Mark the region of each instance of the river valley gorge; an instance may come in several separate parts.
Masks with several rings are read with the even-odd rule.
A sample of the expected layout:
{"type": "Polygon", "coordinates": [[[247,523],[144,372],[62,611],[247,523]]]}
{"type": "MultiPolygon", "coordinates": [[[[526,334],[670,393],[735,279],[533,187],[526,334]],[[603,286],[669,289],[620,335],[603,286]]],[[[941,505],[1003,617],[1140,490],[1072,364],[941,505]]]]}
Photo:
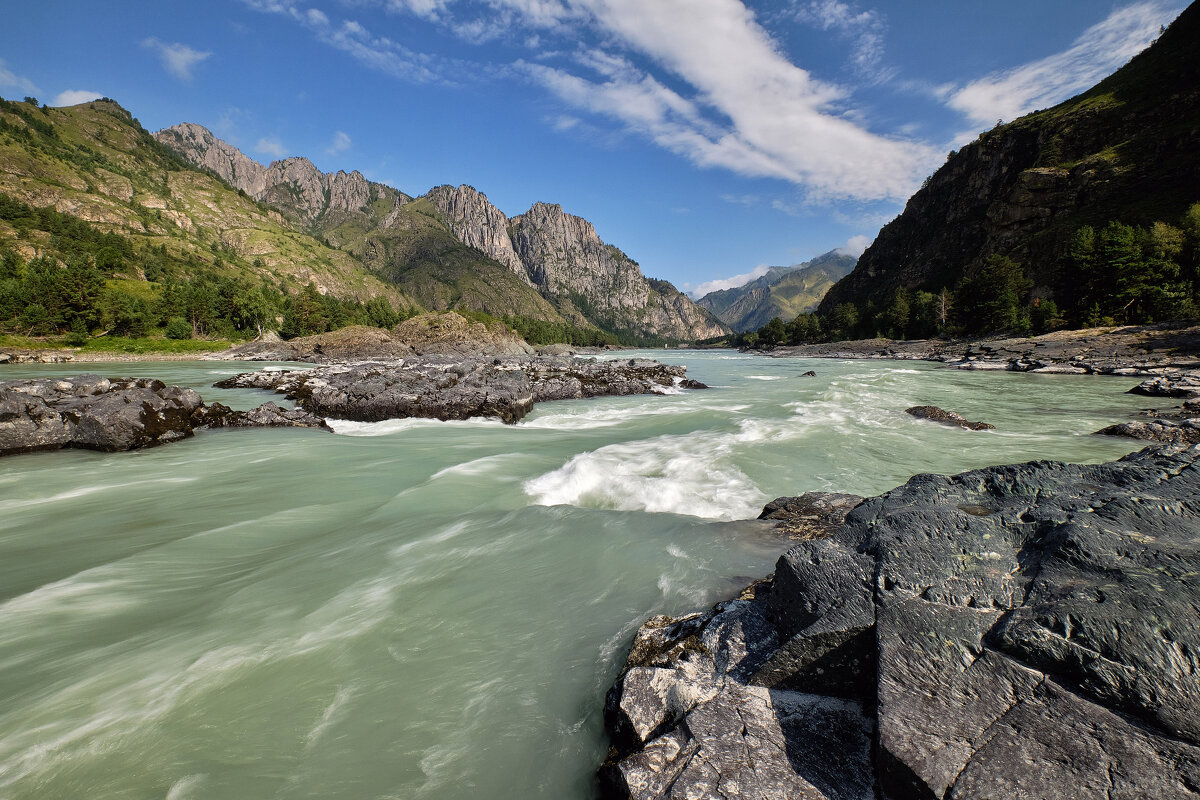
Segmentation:
{"type": "MultiPolygon", "coordinates": [[[[924,362],[770,359],[727,351],[629,352],[683,365],[710,390],[538,404],[522,422],[406,420],[331,423],[334,430],[210,430],[164,447],[110,455],[72,450],[7,457],[0,464],[0,674],[0,794],[6,797],[331,798],[595,798],[595,771],[608,750],[600,710],[635,631],[652,614],[687,614],[728,598],[765,573],[792,542],[754,516],[772,498],[811,490],[877,495],[921,472],[952,473],[993,464],[1043,459],[1096,463],[1124,456],[1141,444],[1092,432],[1168,401],[1125,394],[1137,379],[959,371],[924,362]],[[993,424],[995,431],[968,431],[911,418],[903,409],[929,403],[993,424]]],[[[7,366],[5,379],[88,373],[160,378],[237,409],[279,397],[260,390],[211,388],[248,365],[217,362],[7,366]]]]}

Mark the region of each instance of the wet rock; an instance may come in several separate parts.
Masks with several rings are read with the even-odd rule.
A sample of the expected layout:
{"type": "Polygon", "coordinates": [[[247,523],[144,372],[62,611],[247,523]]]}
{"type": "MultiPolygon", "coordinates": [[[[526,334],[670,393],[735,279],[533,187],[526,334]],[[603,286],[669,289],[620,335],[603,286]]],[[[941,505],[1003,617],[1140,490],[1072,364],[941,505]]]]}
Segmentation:
{"type": "Polygon", "coordinates": [[[816,371],[810,370],[801,374],[801,377],[816,377],[816,371]]]}
{"type": "Polygon", "coordinates": [[[775,527],[795,538],[810,539],[826,536],[843,522],[846,514],[864,499],[859,496],[850,494],[817,492],[808,492],[799,496],[776,498],[764,507],[757,519],[775,521],[775,527]]]}
{"type": "Polygon", "coordinates": [[[919,419],[924,419],[945,424],[958,426],[968,430],[986,430],[995,429],[993,425],[981,422],[970,422],[963,417],[953,412],[946,411],[936,406],[914,406],[905,410],[905,412],[919,419]]]}
{"type": "Polygon", "coordinates": [[[1169,376],[1162,376],[1148,379],[1129,390],[1128,393],[1159,397],[1178,398],[1200,398],[1200,377],[1192,374],[1180,374],[1169,376]]]}
{"type": "Polygon", "coordinates": [[[457,420],[480,416],[493,417],[513,424],[529,413],[535,402],[665,392],[685,383],[684,368],[643,359],[607,361],[562,358],[412,359],[397,362],[322,367],[304,371],[247,373],[219,382],[215,386],[270,389],[286,395],[312,414],[362,421],[412,417],[457,420]]]}
{"type": "Polygon", "coordinates": [[[167,386],[160,381],[147,379],[110,380],[93,374],[63,379],[39,379],[0,382],[0,455],[68,447],[77,447],[113,452],[155,445],[193,435],[190,416],[201,404],[200,395],[189,389],[167,386]]]}
{"type": "Polygon", "coordinates": [[[244,411],[234,410],[217,402],[203,407],[193,414],[193,422],[196,427],[216,428],[273,427],[294,427],[330,430],[326,420],[301,409],[283,409],[273,402],[267,402],[253,409],[244,411]]]}
{"type": "Polygon", "coordinates": [[[659,618],[637,635],[636,666],[653,672],[624,672],[606,699],[606,723],[611,731],[625,730],[600,773],[608,797],[677,797],[948,798],[1195,798],[1200,781],[1200,546],[1200,447],[1146,450],[1110,464],[1086,466],[1041,462],[989,468],[951,477],[924,475],[855,507],[831,537],[799,543],[779,560],[773,578],[707,613],[677,621],[659,618]]]}
{"type": "Polygon", "coordinates": [[[1200,444],[1200,418],[1178,421],[1167,419],[1156,419],[1144,421],[1134,421],[1112,425],[1096,432],[1097,435],[1120,436],[1148,441],[1172,444],[1200,444]]]}
{"type": "Polygon", "coordinates": [[[302,411],[283,410],[272,402],[251,411],[233,411],[222,405],[205,406],[199,394],[190,389],[172,386],[153,379],[109,379],[94,375],[79,375],[70,378],[0,381],[0,456],[70,447],[112,452],[125,451],[167,443],[192,436],[196,430],[209,427],[325,427],[324,421],[302,411]]]}

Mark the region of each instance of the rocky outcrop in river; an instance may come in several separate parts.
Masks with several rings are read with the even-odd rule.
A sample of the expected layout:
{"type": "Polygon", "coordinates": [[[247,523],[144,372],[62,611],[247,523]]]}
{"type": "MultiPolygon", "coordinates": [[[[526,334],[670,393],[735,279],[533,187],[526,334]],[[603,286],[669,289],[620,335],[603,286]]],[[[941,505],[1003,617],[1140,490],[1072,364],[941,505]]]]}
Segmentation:
{"type": "Polygon", "coordinates": [[[992,430],[996,426],[982,422],[971,422],[957,413],[948,411],[935,406],[924,405],[916,406],[905,409],[905,413],[920,419],[936,422],[947,425],[960,427],[972,431],[992,430]]]}
{"type": "Polygon", "coordinates": [[[708,797],[914,800],[1008,798],[1194,798],[1200,791],[1200,528],[1200,447],[1143,451],[1116,462],[1088,467],[1045,462],[987,468],[954,476],[920,475],[887,494],[862,502],[829,538],[798,543],[779,560],[774,576],[704,614],[652,619],[638,632],[626,668],[608,696],[605,713],[614,748],[600,775],[606,796],[642,798],[708,797]]]}
{"type": "Polygon", "coordinates": [[[113,452],[153,446],[189,437],[198,429],[216,427],[326,427],[323,420],[299,410],[284,410],[271,402],[250,411],[235,411],[218,403],[208,407],[194,390],[167,385],[154,379],[109,379],[94,375],[80,375],[69,378],[0,381],[0,456],[71,447],[113,452]]]}
{"type": "Polygon", "coordinates": [[[271,389],[295,400],[301,407],[317,415],[361,421],[414,417],[457,420],[480,416],[493,417],[512,424],[527,415],[536,402],[613,395],[664,393],[679,388],[705,388],[702,384],[685,378],[685,368],[643,359],[604,361],[562,358],[414,359],[385,363],[372,363],[322,367],[309,370],[246,373],[217,383],[216,387],[271,389]]]}

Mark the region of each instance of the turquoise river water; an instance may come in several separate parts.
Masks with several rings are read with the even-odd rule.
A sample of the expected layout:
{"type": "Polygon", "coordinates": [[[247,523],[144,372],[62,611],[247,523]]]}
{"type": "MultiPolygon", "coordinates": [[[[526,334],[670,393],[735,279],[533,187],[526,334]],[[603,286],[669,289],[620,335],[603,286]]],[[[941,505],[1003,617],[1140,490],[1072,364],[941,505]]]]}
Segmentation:
{"type": "MultiPolygon", "coordinates": [[[[727,352],[649,352],[714,387],[709,391],[543,404],[521,423],[406,421],[337,424],[337,434],[304,430],[213,431],[160,448],[121,454],[66,451],[0,459],[0,796],[7,799],[484,798],[591,798],[594,770],[605,756],[601,704],[636,627],[649,615],[700,610],[768,572],[787,543],[751,519],[769,498],[815,489],[879,494],[919,472],[946,472],[1039,458],[1097,462],[1132,452],[1135,442],[1088,435],[1148,402],[1126,394],[1130,379],[963,372],[919,362],[776,360],[727,352]],[[997,431],[969,432],[911,419],[903,408],[930,403],[997,425],[997,431]]],[[[0,368],[0,379],[81,372],[154,377],[198,389],[206,400],[247,408],[272,397],[263,392],[212,390],[213,380],[263,365],[177,362],[0,368]]]]}

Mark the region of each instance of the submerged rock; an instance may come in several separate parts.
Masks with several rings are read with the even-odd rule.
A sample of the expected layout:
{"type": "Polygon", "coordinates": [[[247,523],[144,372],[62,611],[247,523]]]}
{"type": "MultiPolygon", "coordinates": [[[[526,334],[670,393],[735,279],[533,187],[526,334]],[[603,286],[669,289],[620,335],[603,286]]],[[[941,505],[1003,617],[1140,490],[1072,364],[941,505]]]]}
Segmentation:
{"type": "Polygon", "coordinates": [[[378,421],[391,418],[420,417],[447,420],[460,420],[479,416],[494,417],[513,424],[528,414],[536,402],[604,396],[661,393],[680,387],[700,388],[704,385],[685,379],[685,368],[643,359],[604,361],[562,358],[496,358],[492,359],[408,359],[394,363],[376,363],[321,367],[308,370],[246,373],[217,383],[217,387],[263,388],[285,394],[313,414],[360,421],[378,421]]]}
{"type": "Polygon", "coordinates": [[[924,419],[945,424],[958,426],[968,430],[990,430],[996,427],[988,423],[978,422],[970,422],[956,413],[947,411],[935,406],[915,406],[906,409],[905,412],[919,419],[924,419]]]}
{"type": "Polygon", "coordinates": [[[606,796],[644,799],[689,797],[911,798],[1194,798],[1200,786],[1200,513],[1200,447],[1142,451],[1114,463],[1086,466],[1041,462],[989,468],[955,476],[919,475],[901,487],[858,505],[831,537],[798,543],[779,560],[774,576],[705,614],[651,620],[638,632],[628,664],[606,699],[605,716],[614,747],[600,774],[606,796]]]}
{"type": "Polygon", "coordinates": [[[154,379],[109,379],[94,375],[81,375],[70,378],[0,381],[0,456],[70,447],[116,452],[152,446],[191,437],[195,430],[207,427],[239,426],[244,427],[288,425],[325,428],[324,421],[306,414],[282,410],[272,403],[251,411],[232,411],[218,404],[207,408],[194,390],[167,385],[154,379]]]}

